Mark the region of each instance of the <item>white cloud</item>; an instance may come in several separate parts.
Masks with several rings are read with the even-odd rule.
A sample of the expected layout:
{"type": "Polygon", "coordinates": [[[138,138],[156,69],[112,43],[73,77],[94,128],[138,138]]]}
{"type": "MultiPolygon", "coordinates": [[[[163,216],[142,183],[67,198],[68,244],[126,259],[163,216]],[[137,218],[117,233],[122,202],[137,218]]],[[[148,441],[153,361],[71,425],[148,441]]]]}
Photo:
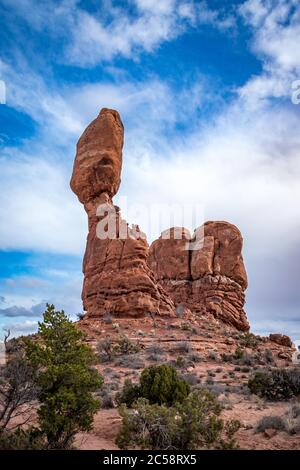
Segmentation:
{"type": "Polygon", "coordinates": [[[292,82],[300,76],[300,51],[299,47],[300,39],[300,7],[299,2],[292,0],[248,0],[240,7],[239,11],[247,25],[251,27],[253,35],[252,46],[254,52],[262,59],[263,67],[263,72],[260,76],[255,76],[250,80],[246,84],[240,91],[241,95],[255,106],[260,105],[260,101],[272,98],[291,98],[292,89],[292,82]]]}
{"type": "Polygon", "coordinates": [[[0,202],[0,216],[2,221],[0,235],[0,244],[3,250],[35,250],[74,254],[83,253],[86,224],[85,216],[76,199],[69,188],[69,182],[71,167],[68,171],[58,163],[47,162],[46,157],[30,157],[26,155],[16,155],[13,149],[6,149],[6,154],[0,158],[0,179],[1,183],[0,202]]]}
{"type": "Polygon", "coordinates": [[[200,26],[206,24],[221,30],[226,30],[232,28],[234,24],[233,16],[226,16],[225,10],[221,12],[209,8],[207,2],[203,1],[197,3],[190,0],[162,0],[158,1],[148,0],[129,0],[116,6],[111,2],[99,2],[97,13],[91,14],[83,8],[79,1],[73,0],[65,0],[57,5],[37,0],[8,0],[3,0],[7,8],[12,10],[14,16],[20,16],[37,32],[47,31],[49,38],[61,39],[64,45],[63,57],[59,57],[59,61],[84,67],[95,65],[103,61],[110,61],[120,56],[136,60],[142,52],[151,53],[161,45],[181,35],[191,26],[200,26]]]}

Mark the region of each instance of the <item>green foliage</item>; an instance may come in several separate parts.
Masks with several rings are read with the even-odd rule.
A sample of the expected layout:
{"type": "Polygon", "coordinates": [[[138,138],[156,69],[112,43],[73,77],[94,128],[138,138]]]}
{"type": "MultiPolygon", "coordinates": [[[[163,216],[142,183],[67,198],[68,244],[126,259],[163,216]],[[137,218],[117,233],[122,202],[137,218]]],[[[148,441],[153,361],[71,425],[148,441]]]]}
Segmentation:
{"type": "Polygon", "coordinates": [[[45,447],[45,442],[44,437],[40,430],[36,428],[31,428],[24,430],[20,427],[15,430],[5,430],[0,433],[0,450],[41,450],[45,447]]]}
{"type": "Polygon", "coordinates": [[[116,401],[117,405],[125,404],[128,407],[132,407],[133,403],[141,396],[140,393],[140,389],[139,385],[133,384],[130,379],[126,379],[122,390],[116,394],[116,401]]]}
{"type": "Polygon", "coordinates": [[[138,353],[141,349],[141,347],[139,343],[131,340],[126,335],[122,335],[119,339],[116,346],[116,352],[118,352],[122,354],[133,354],[138,353]]]}
{"type": "Polygon", "coordinates": [[[166,364],[161,365],[153,365],[143,370],[140,380],[140,392],[141,396],[149,400],[150,404],[165,404],[169,406],[177,402],[182,402],[187,396],[189,394],[190,388],[186,381],[180,378],[174,368],[166,364]]]}
{"type": "Polygon", "coordinates": [[[300,394],[300,371],[296,369],[292,370],[280,369],[274,369],[270,371],[258,371],[248,380],[248,386],[251,392],[261,397],[263,397],[269,400],[283,400],[291,398],[300,394]]]}
{"type": "Polygon", "coordinates": [[[235,449],[234,433],[241,427],[239,421],[231,421],[225,424],[219,416],[222,408],[213,394],[203,388],[193,392],[181,402],[172,407],[155,404],[151,405],[148,400],[141,398],[134,404],[134,409],[130,410],[125,406],[121,407],[120,413],[123,418],[123,426],[116,440],[118,446],[122,449],[138,447],[153,450],[174,450],[197,449],[235,449]]]}
{"type": "Polygon", "coordinates": [[[256,348],[260,341],[261,341],[260,338],[252,333],[248,332],[245,332],[242,336],[241,340],[241,344],[245,347],[252,348],[256,348]]]}
{"type": "Polygon", "coordinates": [[[46,436],[49,448],[66,448],[71,445],[76,434],[80,431],[88,431],[92,428],[93,415],[100,407],[100,402],[93,397],[93,393],[102,386],[103,379],[92,366],[95,362],[95,356],[91,348],[83,342],[84,336],[68,318],[63,311],[55,311],[54,305],[47,305],[43,322],[39,324],[39,342],[27,341],[27,356],[37,371],[37,382],[40,388],[39,398],[41,405],[38,411],[38,418],[40,429],[46,436]]]}
{"type": "Polygon", "coordinates": [[[121,335],[116,344],[113,344],[110,338],[105,338],[100,341],[97,346],[97,350],[101,362],[110,362],[116,356],[134,354],[138,353],[141,349],[141,345],[137,342],[133,341],[125,335],[121,335]]]}
{"type": "Polygon", "coordinates": [[[116,395],[116,401],[118,405],[125,404],[129,407],[132,407],[135,401],[140,397],[147,399],[152,404],[163,404],[170,406],[177,402],[181,402],[188,396],[190,389],[189,384],[183,379],[179,377],[176,370],[169,365],[154,365],[144,369],[141,375],[139,384],[133,384],[128,378],[125,382],[122,391],[116,395]]]}

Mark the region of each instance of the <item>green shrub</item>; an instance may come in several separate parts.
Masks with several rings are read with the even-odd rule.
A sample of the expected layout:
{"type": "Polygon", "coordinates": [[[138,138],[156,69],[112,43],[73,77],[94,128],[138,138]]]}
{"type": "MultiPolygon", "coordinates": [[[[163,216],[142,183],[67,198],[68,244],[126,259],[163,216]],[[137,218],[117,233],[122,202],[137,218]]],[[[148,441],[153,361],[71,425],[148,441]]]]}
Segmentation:
{"type": "Polygon", "coordinates": [[[149,400],[150,404],[165,404],[169,406],[177,402],[183,401],[187,396],[189,394],[190,388],[186,381],[179,377],[176,370],[172,366],[165,364],[161,365],[153,365],[143,370],[140,380],[140,388],[141,396],[149,400]]]}
{"type": "Polygon", "coordinates": [[[243,334],[243,335],[241,338],[241,344],[245,347],[251,348],[255,348],[259,343],[260,340],[259,337],[258,337],[252,333],[247,332],[243,334]]]}
{"type": "Polygon", "coordinates": [[[134,405],[134,409],[130,410],[125,406],[121,407],[120,413],[123,418],[123,426],[116,440],[117,445],[122,449],[137,447],[152,450],[174,450],[197,449],[231,449],[235,448],[234,435],[241,425],[237,420],[226,423],[219,417],[222,409],[215,396],[205,389],[199,389],[189,395],[183,402],[172,407],[168,407],[164,405],[150,404],[148,400],[139,398],[134,405]]]}
{"type": "Polygon", "coordinates": [[[45,439],[43,435],[38,428],[31,428],[24,430],[20,427],[14,430],[4,430],[0,432],[0,450],[41,450],[45,448],[45,439]]]}
{"type": "Polygon", "coordinates": [[[133,384],[130,379],[126,379],[124,383],[124,385],[122,391],[117,393],[116,396],[116,402],[119,406],[123,404],[124,404],[128,407],[131,407],[136,400],[141,396],[140,393],[140,389],[139,385],[133,384]]]}
{"type": "Polygon", "coordinates": [[[133,354],[138,353],[141,349],[140,343],[130,340],[127,336],[123,335],[125,336],[121,336],[116,345],[115,350],[115,351],[120,353],[123,354],[133,354]]]}
{"type": "Polygon", "coordinates": [[[269,400],[283,400],[291,398],[300,394],[300,370],[295,369],[291,370],[281,369],[274,369],[270,371],[258,371],[248,380],[248,386],[251,392],[259,396],[264,397],[269,400]]]}
{"type": "Polygon", "coordinates": [[[47,447],[53,449],[63,449],[71,446],[76,434],[81,431],[88,431],[92,428],[93,417],[100,407],[100,402],[93,397],[93,392],[97,391],[102,386],[103,380],[93,365],[96,361],[96,357],[90,347],[83,342],[84,336],[68,318],[63,311],[55,311],[54,305],[48,305],[44,315],[43,323],[39,323],[39,342],[28,341],[26,347],[26,354],[28,359],[37,371],[37,383],[40,388],[39,395],[40,406],[38,412],[38,422],[40,429],[47,439],[47,447]]]}

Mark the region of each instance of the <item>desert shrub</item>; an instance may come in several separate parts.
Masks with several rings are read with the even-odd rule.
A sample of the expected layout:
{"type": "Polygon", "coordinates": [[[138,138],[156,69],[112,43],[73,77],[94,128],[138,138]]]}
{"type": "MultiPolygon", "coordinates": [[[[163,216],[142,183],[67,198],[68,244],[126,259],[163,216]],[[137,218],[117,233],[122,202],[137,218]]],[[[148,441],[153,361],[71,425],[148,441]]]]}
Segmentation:
{"type": "Polygon", "coordinates": [[[220,357],[223,362],[231,362],[232,360],[232,355],[224,353],[222,353],[221,352],[220,357]]]}
{"type": "Polygon", "coordinates": [[[186,381],[180,378],[174,368],[164,363],[163,365],[151,366],[143,370],[140,380],[140,384],[141,396],[149,400],[150,404],[156,403],[161,404],[165,404],[169,406],[176,402],[180,402],[188,395],[190,388],[186,381]]]}
{"type": "Polygon", "coordinates": [[[274,359],[272,351],[270,349],[266,349],[264,352],[263,359],[265,360],[263,361],[269,364],[273,364],[274,363],[274,359]]]}
{"type": "Polygon", "coordinates": [[[182,369],[186,368],[189,364],[191,365],[194,363],[187,361],[187,359],[181,355],[174,359],[176,360],[172,359],[167,363],[172,367],[178,369],[182,369]]]}
{"type": "Polygon", "coordinates": [[[162,356],[158,354],[152,353],[153,354],[148,354],[150,355],[146,358],[150,361],[153,362],[161,362],[163,361],[163,357],[162,356]]]}
{"type": "Polygon", "coordinates": [[[113,322],[113,318],[111,314],[108,313],[104,315],[102,319],[105,324],[112,324],[113,322]]]}
{"type": "Polygon", "coordinates": [[[142,358],[138,355],[126,355],[118,357],[115,360],[115,364],[116,366],[128,368],[133,369],[142,369],[145,367],[145,363],[142,358]]]}
{"type": "Polygon", "coordinates": [[[136,400],[141,396],[140,388],[138,384],[133,384],[131,380],[127,379],[126,379],[124,383],[124,385],[121,391],[117,393],[115,398],[116,400],[117,405],[121,405],[124,404],[128,407],[131,407],[136,400]]]}
{"type": "Polygon", "coordinates": [[[245,347],[251,348],[255,348],[259,343],[259,338],[255,335],[252,333],[247,332],[243,334],[240,340],[241,344],[245,347]]]}
{"type": "Polygon", "coordinates": [[[214,360],[214,362],[217,358],[217,354],[216,352],[211,350],[211,351],[208,352],[208,357],[210,360],[214,360]]]}
{"type": "Polygon", "coordinates": [[[278,416],[264,416],[264,417],[260,419],[256,426],[255,430],[257,433],[262,432],[263,432],[267,429],[274,429],[280,431],[285,431],[286,429],[286,423],[284,419],[282,417],[278,416]]]}
{"type": "Polygon", "coordinates": [[[191,352],[192,351],[192,347],[190,343],[185,341],[178,344],[178,350],[182,353],[186,353],[186,354],[191,352]]]}
{"type": "Polygon", "coordinates": [[[79,321],[84,319],[85,314],[83,313],[77,313],[76,315],[79,321]]]}
{"type": "Polygon", "coordinates": [[[295,369],[291,370],[281,369],[274,369],[270,371],[258,371],[248,380],[248,386],[251,392],[259,396],[264,397],[269,400],[283,400],[291,398],[300,394],[300,370],[295,369]]]}
{"type": "Polygon", "coordinates": [[[14,430],[3,430],[0,434],[0,450],[41,450],[45,448],[45,438],[39,429],[33,427],[25,430],[20,427],[14,430]]]}
{"type": "Polygon", "coordinates": [[[156,343],[154,343],[147,348],[147,352],[151,355],[152,354],[158,355],[162,355],[164,352],[164,351],[160,345],[156,343]]]}
{"type": "Polygon", "coordinates": [[[39,342],[28,341],[26,345],[26,355],[32,366],[36,368],[36,381],[40,389],[39,394],[40,406],[38,410],[38,424],[47,441],[47,447],[53,449],[63,449],[71,446],[76,434],[81,431],[89,431],[92,426],[94,415],[100,407],[99,401],[94,398],[93,394],[102,386],[103,380],[96,369],[92,367],[96,361],[96,357],[90,346],[84,343],[84,336],[68,318],[63,311],[55,311],[54,305],[48,305],[43,317],[43,322],[39,323],[39,342]]]}
{"type": "Polygon", "coordinates": [[[214,385],[215,382],[213,377],[212,376],[208,376],[206,380],[207,385],[212,386],[210,385],[214,385]]]}
{"type": "Polygon", "coordinates": [[[186,331],[191,331],[192,329],[192,325],[191,327],[190,323],[186,322],[182,322],[180,326],[181,330],[186,331]]]}
{"type": "Polygon", "coordinates": [[[109,337],[103,339],[98,343],[96,348],[101,362],[110,362],[113,358],[115,354],[113,343],[109,337]]]}
{"type": "Polygon", "coordinates": [[[241,360],[243,358],[244,354],[244,350],[239,347],[237,347],[233,356],[233,359],[236,360],[241,360]]]}
{"type": "Polygon", "coordinates": [[[131,410],[124,406],[119,410],[123,420],[123,425],[116,441],[118,446],[122,449],[138,447],[153,450],[170,450],[203,449],[213,448],[218,449],[235,448],[234,435],[241,425],[236,421],[224,422],[219,416],[222,409],[215,396],[202,388],[191,393],[183,402],[172,407],[168,407],[164,405],[150,404],[148,400],[138,399],[131,410]]]}
{"type": "Polygon", "coordinates": [[[100,397],[101,407],[103,409],[110,409],[115,407],[112,393],[110,386],[107,384],[103,386],[98,395],[99,399],[100,397]]]}
{"type": "Polygon", "coordinates": [[[300,417],[300,405],[297,403],[293,403],[290,408],[290,414],[293,419],[296,418],[300,417]]]}
{"type": "Polygon", "coordinates": [[[5,350],[7,354],[13,354],[21,351],[24,350],[24,338],[22,335],[21,337],[15,338],[10,339],[5,342],[5,350]]]}
{"type": "Polygon", "coordinates": [[[119,338],[115,347],[115,351],[120,353],[123,354],[133,354],[138,353],[141,349],[141,345],[137,342],[130,340],[127,335],[126,337],[125,335],[119,338]]]}
{"type": "Polygon", "coordinates": [[[194,373],[188,373],[190,374],[186,374],[182,377],[190,386],[194,386],[198,384],[199,382],[199,377],[194,373]]]}
{"type": "Polygon", "coordinates": [[[26,422],[29,417],[29,414],[24,414],[23,409],[24,405],[28,405],[32,402],[37,399],[39,391],[36,381],[36,371],[27,358],[24,350],[19,349],[12,354],[5,366],[0,369],[0,430],[6,429],[14,418],[18,418],[20,426],[26,422]]]}
{"type": "Polygon", "coordinates": [[[203,359],[201,355],[195,352],[192,352],[187,358],[189,361],[197,363],[201,362],[203,359]]]}

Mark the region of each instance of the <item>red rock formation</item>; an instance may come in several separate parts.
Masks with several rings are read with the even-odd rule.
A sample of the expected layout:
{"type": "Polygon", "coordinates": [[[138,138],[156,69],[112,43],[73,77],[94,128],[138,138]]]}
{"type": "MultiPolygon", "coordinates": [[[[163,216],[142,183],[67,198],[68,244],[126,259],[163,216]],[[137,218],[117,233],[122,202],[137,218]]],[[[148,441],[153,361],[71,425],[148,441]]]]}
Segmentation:
{"type": "Polygon", "coordinates": [[[289,336],[277,333],[275,334],[270,334],[269,337],[270,341],[271,341],[279,345],[288,347],[292,347],[293,345],[291,338],[289,336]]]}
{"type": "Polygon", "coordinates": [[[124,129],[119,114],[115,110],[102,109],[99,115],[87,128],[79,139],[71,183],[71,187],[85,207],[88,217],[88,234],[86,251],[83,262],[84,282],[82,295],[84,308],[88,317],[98,318],[108,312],[121,317],[133,317],[148,314],[175,315],[175,303],[181,312],[187,309],[200,313],[210,312],[223,321],[244,331],[249,328],[243,308],[244,302],[244,291],[247,286],[247,278],[241,254],[242,246],[242,237],[237,228],[225,222],[208,222],[201,228],[197,229],[192,238],[187,230],[179,228],[165,232],[151,247],[149,260],[149,248],[145,237],[138,227],[129,228],[126,222],[121,217],[119,208],[113,205],[112,199],[119,187],[122,163],[122,153],[124,129]]]}
{"type": "Polygon", "coordinates": [[[147,263],[148,251],[148,245],[146,239],[137,227],[130,229],[125,221],[121,219],[119,208],[113,205],[112,198],[119,189],[122,163],[123,125],[117,111],[106,109],[102,109],[98,117],[89,125],[80,138],[77,145],[77,150],[71,182],[71,188],[83,204],[88,215],[88,234],[86,251],[83,262],[84,282],[82,296],[84,309],[89,317],[100,317],[107,313],[111,313],[117,316],[138,316],[150,313],[171,315],[174,311],[173,303],[157,282],[147,263]],[[111,230],[110,236],[106,235],[111,230]]]}
{"type": "Polygon", "coordinates": [[[197,229],[191,239],[187,230],[178,228],[169,230],[170,237],[166,240],[166,232],[157,240],[152,243],[150,250],[149,265],[156,275],[157,280],[168,293],[176,305],[181,305],[201,314],[211,313],[216,317],[240,330],[247,331],[249,327],[243,307],[245,300],[244,291],[247,287],[247,277],[241,253],[242,249],[242,236],[236,227],[226,222],[206,222],[203,226],[197,229]],[[183,235],[181,240],[175,238],[181,231],[183,235]]]}

